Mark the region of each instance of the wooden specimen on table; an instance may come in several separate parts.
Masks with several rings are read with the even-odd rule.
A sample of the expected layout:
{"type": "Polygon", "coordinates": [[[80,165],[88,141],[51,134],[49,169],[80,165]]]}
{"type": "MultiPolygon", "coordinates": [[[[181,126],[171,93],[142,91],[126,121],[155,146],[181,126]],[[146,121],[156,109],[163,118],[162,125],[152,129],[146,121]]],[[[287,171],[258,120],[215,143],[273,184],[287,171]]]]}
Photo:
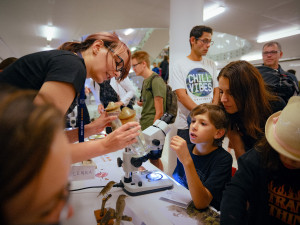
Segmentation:
{"type": "Polygon", "coordinates": [[[103,217],[99,222],[99,225],[113,225],[114,223],[114,219],[113,221],[115,214],[115,210],[113,208],[109,208],[103,217]]]}

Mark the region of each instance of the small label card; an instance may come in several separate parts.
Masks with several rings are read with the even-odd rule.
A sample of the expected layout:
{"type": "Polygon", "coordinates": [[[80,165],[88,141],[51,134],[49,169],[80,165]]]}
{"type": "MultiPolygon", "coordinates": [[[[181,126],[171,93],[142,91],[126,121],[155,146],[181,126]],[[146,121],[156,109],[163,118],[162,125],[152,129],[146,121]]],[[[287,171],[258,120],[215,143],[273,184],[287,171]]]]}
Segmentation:
{"type": "Polygon", "coordinates": [[[72,181],[78,180],[82,180],[93,179],[95,178],[95,166],[91,165],[88,166],[84,165],[72,165],[71,169],[70,174],[69,176],[72,181]]]}

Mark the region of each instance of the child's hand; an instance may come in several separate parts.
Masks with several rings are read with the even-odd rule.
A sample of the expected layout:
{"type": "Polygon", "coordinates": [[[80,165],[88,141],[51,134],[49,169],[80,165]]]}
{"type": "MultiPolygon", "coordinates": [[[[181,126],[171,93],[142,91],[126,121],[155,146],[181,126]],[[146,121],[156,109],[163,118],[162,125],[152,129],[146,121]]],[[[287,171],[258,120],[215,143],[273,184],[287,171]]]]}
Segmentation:
{"type": "Polygon", "coordinates": [[[178,158],[183,165],[190,162],[192,159],[189,152],[186,141],[182,138],[178,136],[173,136],[175,137],[172,137],[170,145],[171,149],[176,152],[178,158]]]}

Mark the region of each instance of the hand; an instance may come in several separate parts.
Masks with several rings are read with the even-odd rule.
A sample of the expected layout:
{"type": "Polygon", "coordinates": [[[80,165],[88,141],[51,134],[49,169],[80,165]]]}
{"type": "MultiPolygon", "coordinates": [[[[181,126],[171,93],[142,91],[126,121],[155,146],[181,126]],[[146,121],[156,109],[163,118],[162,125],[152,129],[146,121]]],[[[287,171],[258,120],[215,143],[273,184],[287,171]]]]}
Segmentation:
{"type": "Polygon", "coordinates": [[[120,106],[123,106],[125,104],[121,101],[119,101],[117,102],[114,103],[120,106]]]}
{"type": "Polygon", "coordinates": [[[99,104],[98,107],[98,113],[101,114],[104,112],[104,106],[101,104],[99,104]]]}
{"type": "Polygon", "coordinates": [[[110,126],[111,122],[116,119],[117,119],[117,116],[108,116],[108,114],[104,111],[102,111],[101,115],[95,120],[91,123],[86,126],[93,127],[93,134],[99,133],[99,132],[103,131],[105,127],[110,126]]]}
{"type": "Polygon", "coordinates": [[[136,138],[139,134],[138,130],[139,131],[141,127],[138,122],[129,122],[117,129],[104,138],[105,142],[105,147],[109,148],[111,152],[114,151],[121,149],[134,143],[138,141],[137,140],[136,138]]]}
{"type": "Polygon", "coordinates": [[[191,162],[192,159],[189,152],[186,141],[182,138],[178,136],[173,136],[175,137],[172,137],[170,144],[171,149],[176,152],[178,158],[183,165],[187,164],[187,163],[191,162]]]}
{"type": "Polygon", "coordinates": [[[91,92],[90,88],[86,87],[85,88],[85,95],[88,96],[90,94],[88,93],[92,93],[91,92]]]}
{"type": "Polygon", "coordinates": [[[237,130],[233,129],[235,130],[230,129],[227,133],[227,137],[229,138],[230,144],[230,148],[233,148],[235,152],[235,155],[237,159],[243,154],[245,153],[244,143],[243,142],[240,134],[237,130]]]}
{"type": "Polygon", "coordinates": [[[141,107],[143,106],[143,102],[141,101],[137,101],[137,105],[141,107]]]}

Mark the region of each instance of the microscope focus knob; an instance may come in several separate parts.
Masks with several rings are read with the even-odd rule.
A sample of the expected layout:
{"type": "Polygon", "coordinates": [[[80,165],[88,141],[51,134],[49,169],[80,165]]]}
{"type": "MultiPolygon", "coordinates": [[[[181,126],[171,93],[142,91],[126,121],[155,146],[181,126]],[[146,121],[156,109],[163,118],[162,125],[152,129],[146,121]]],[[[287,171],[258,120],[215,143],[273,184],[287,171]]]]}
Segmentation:
{"type": "Polygon", "coordinates": [[[123,163],[122,159],[119,157],[117,159],[117,163],[118,167],[121,167],[123,163]]]}
{"type": "Polygon", "coordinates": [[[160,141],[156,139],[154,139],[153,141],[152,139],[152,144],[156,146],[159,146],[160,145],[160,141]]]}

